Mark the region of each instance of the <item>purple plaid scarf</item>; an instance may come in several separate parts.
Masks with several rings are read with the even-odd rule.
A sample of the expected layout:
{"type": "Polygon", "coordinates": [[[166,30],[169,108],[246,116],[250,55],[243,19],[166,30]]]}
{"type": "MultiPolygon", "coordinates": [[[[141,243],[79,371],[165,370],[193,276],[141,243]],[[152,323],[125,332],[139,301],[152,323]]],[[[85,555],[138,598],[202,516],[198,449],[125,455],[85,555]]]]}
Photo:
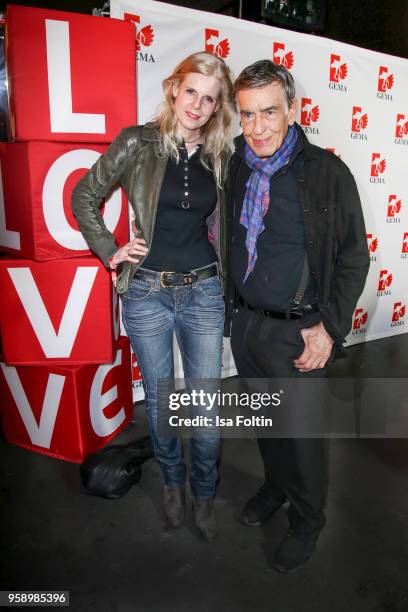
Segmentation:
{"type": "Polygon", "coordinates": [[[270,178],[289,161],[297,141],[298,135],[296,125],[291,125],[288,130],[287,134],[280,148],[270,158],[258,158],[246,143],[245,146],[245,161],[252,172],[246,185],[247,189],[244,199],[240,222],[247,230],[245,243],[248,253],[248,267],[242,283],[245,283],[249,275],[253,271],[257,257],[256,243],[258,237],[265,229],[263,219],[268,209],[270,201],[269,195],[270,183],[270,178]]]}

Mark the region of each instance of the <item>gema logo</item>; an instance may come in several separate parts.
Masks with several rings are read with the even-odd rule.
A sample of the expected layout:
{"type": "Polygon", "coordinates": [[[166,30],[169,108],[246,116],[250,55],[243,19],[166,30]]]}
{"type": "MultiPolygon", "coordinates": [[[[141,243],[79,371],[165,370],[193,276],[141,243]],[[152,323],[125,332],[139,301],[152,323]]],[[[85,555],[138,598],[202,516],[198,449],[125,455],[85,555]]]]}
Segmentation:
{"type": "Polygon", "coordinates": [[[380,271],[377,296],[389,295],[392,293],[389,289],[393,281],[393,275],[386,268],[380,271]]]}
{"type": "Polygon", "coordinates": [[[388,196],[387,213],[387,220],[386,218],[387,223],[400,223],[399,213],[401,212],[402,206],[402,200],[398,198],[397,194],[392,194],[388,196]]]}
{"type": "Polygon", "coordinates": [[[406,306],[401,302],[397,302],[395,303],[394,304],[393,311],[391,321],[391,327],[394,327],[404,325],[405,323],[403,320],[405,316],[406,312],[406,306]]]}
{"type": "Polygon", "coordinates": [[[124,19],[135,24],[136,28],[136,52],[137,60],[149,62],[156,62],[152,54],[145,51],[145,47],[150,47],[154,41],[154,28],[150,25],[140,27],[141,20],[140,16],[128,13],[124,13],[124,19]]]}
{"type": "Polygon", "coordinates": [[[364,133],[368,125],[368,115],[361,107],[357,106],[353,106],[352,115],[351,128],[351,132],[350,137],[355,140],[363,140],[367,141],[367,137],[365,133],[364,133]]]}
{"type": "Polygon", "coordinates": [[[284,66],[285,68],[289,70],[293,67],[294,63],[294,55],[292,50],[287,50],[284,43],[273,42],[273,54],[272,59],[275,64],[284,66]]]}
{"type": "Polygon", "coordinates": [[[348,70],[347,63],[343,61],[340,55],[336,54],[331,54],[330,59],[329,82],[329,88],[336,91],[342,91],[347,92],[347,86],[342,82],[347,78],[348,70]]]}
{"type": "Polygon", "coordinates": [[[398,138],[403,138],[407,135],[408,131],[408,122],[405,118],[405,114],[399,114],[397,115],[395,136],[398,138]]]}
{"type": "Polygon", "coordinates": [[[320,115],[320,110],[318,105],[314,105],[311,98],[302,98],[301,103],[301,125],[303,126],[305,133],[319,134],[318,128],[312,125],[318,122],[320,115]]]}
{"type": "Polygon", "coordinates": [[[382,157],[380,153],[373,153],[372,156],[370,172],[370,183],[385,183],[385,179],[380,176],[385,172],[387,164],[386,159],[382,157]]]}
{"type": "Polygon", "coordinates": [[[395,143],[397,144],[408,145],[408,120],[406,120],[404,114],[397,114],[396,120],[395,133],[395,143]]]}
{"type": "Polygon", "coordinates": [[[377,98],[385,100],[392,101],[392,96],[389,92],[393,88],[394,84],[394,74],[390,73],[388,67],[384,66],[380,66],[379,68],[377,88],[377,98]]]}
{"type": "Polygon", "coordinates": [[[370,233],[371,234],[367,234],[367,242],[368,250],[371,260],[372,261],[376,261],[376,255],[374,255],[376,252],[378,248],[378,238],[374,237],[374,235],[370,233]]]}
{"type": "Polygon", "coordinates": [[[408,257],[408,232],[405,232],[403,235],[402,245],[401,250],[401,259],[407,259],[408,257]]]}
{"type": "Polygon", "coordinates": [[[354,313],[353,319],[352,330],[352,335],[357,335],[366,332],[366,327],[368,320],[368,311],[361,308],[357,308],[354,313]]]}
{"type": "Polygon", "coordinates": [[[219,30],[211,29],[206,28],[205,31],[205,51],[213,54],[223,59],[228,58],[230,51],[230,44],[227,38],[220,40],[219,30]]]}

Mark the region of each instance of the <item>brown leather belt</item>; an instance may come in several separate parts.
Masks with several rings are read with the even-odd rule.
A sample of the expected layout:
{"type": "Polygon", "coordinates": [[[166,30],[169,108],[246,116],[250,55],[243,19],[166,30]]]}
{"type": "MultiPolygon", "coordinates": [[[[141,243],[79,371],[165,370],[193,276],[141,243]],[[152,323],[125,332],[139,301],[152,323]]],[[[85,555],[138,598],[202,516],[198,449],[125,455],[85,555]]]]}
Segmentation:
{"type": "Polygon", "coordinates": [[[289,320],[302,318],[304,316],[308,314],[314,313],[319,311],[319,308],[317,304],[310,304],[303,306],[291,308],[284,312],[279,311],[267,310],[255,308],[250,305],[241,297],[239,299],[239,304],[245,308],[256,313],[261,315],[265,317],[289,320]]]}
{"type": "Polygon", "coordinates": [[[146,280],[152,282],[156,282],[158,277],[160,278],[160,286],[164,288],[170,288],[180,286],[187,286],[192,284],[218,275],[218,268],[217,264],[212,264],[204,268],[184,273],[165,271],[160,272],[144,269],[138,269],[133,277],[143,280],[146,280]]]}

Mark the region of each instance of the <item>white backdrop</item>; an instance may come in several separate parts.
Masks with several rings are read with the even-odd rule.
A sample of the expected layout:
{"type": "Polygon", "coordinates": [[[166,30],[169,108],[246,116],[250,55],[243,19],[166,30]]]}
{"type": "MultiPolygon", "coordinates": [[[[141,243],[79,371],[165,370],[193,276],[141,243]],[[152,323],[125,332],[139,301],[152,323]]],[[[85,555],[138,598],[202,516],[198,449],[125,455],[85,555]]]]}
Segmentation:
{"type": "MultiPolygon", "coordinates": [[[[298,120],[312,142],[324,148],[330,148],[346,162],[355,176],[363,205],[372,264],[366,286],[355,312],[352,331],[348,338],[348,345],[408,331],[408,191],[407,183],[408,157],[408,61],[323,38],[294,32],[214,14],[188,9],[150,0],[111,0],[111,17],[131,19],[135,23],[138,48],[138,122],[143,123],[153,116],[162,97],[161,82],[181,59],[191,53],[206,49],[224,58],[236,77],[245,65],[266,57],[287,66],[292,72],[296,83],[299,102],[298,120]]],[[[232,366],[230,354],[226,351],[226,371],[232,366]]]]}

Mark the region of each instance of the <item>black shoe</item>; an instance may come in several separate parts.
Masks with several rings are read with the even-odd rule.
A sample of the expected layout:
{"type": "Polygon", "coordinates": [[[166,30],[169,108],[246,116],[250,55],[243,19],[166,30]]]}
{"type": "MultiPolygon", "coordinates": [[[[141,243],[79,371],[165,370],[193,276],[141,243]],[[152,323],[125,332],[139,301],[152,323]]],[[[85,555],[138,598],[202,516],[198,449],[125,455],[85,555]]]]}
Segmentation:
{"type": "Polygon", "coordinates": [[[241,515],[241,521],[248,526],[257,527],[276,512],[284,502],[284,499],[277,499],[271,496],[269,488],[267,484],[263,484],[260,488],[256,495],[249,499],[245,505],[241,515]]]}
{"type": "Polygon", "coordinates": [[[290,530],[289,530],[280,545],[275,555],[272,567],[277,570],[284,573],[290,573],[302,566],[310,559],[315,549],[317,541],[318,535],[310,536],[308,537],[297,534],[290,530]]]}
{"type": "Polygon", "coordinates": [[[217,534],[217,528],[214,505],[214,499],[202,500],[194,499],[193,503],[194,523],[197,528],[199,537],[206,542],[213,542],[217,534]]]}
{"type": "Polygon", "coordinates": [[[177,487],[171,487],[164,484],[163,496],[164,510],[168,527],[174,529],[180,526],[184,522],[185,506],[185,486],[177,487]]]}

